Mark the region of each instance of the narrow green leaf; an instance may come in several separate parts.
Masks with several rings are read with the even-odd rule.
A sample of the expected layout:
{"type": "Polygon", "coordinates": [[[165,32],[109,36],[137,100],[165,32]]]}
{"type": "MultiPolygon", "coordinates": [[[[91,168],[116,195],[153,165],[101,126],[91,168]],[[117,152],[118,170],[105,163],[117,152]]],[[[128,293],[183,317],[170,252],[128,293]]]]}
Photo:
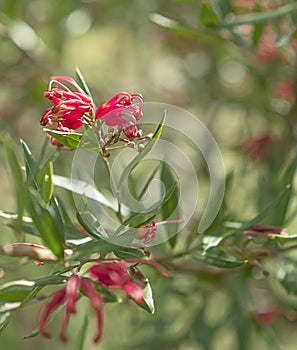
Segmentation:
{"type": "Polygon", "coordinates": [[[150,283],[147,282],[145,286],[144,293],[144,303],[139,305],[142,308],[152,314],[156,313],[155,312],[155,307],[153,295],[152,290],[150,283]]]}
{"type": "Polygon", "coordinates": [[[201,4],[200,15],[200,23],[204,26],[213,26],[217,23],[219,19],[216,13],[212,7],[209,3],[203,3],[201,4]]]}
{"type": "Polygon", "coordinates": [[[4,329],[8,326],[12,313],[9,311],[5,311],[7,312],[1,312],[0,315],[0,335],[4,329]]]}
{"type": "Polygon", "coordinates": [[[71,132],[72,131],[66,132],[58,131],[45,128],[42,130],[44,131],[48,134],[53,137],[65,146],[71,148],[78,148],[80,144],[80,142],[82,138],[82,134],[71,132]]]}
{"type": "Polygon", "coordinates": [[[177,185],[178,184],[174,183],[171,186],[159,201],[158,201],[148,209],[144,212],[136,213],[134,213],[125,220],[116,232],[117,235],[123,228],[123,226],[127,226],[128,225],[132,227],[138,227],[146,223],[159,213],[162,207],[167,201],[171,196],[175,189],[177,185]]]}
{"type": "Polygon", "coordinates": [[[275,9],[250,14],[242,15],[231,20],[216,24],[218,25],[216,26],[228,28],[241,25],[252,24],[263,22],[267,22],[269,20],[274,19],[279,17],[293,12],[297,10],[297,4],[296,2],[292,2],[283,6],[281,6],[275,9]]]}
{"type": "Polygon", "coordinates": [[[34,159],[30,150],[27,144],[22,140],[20,140],[22,147],[24,160],[26,169],[27,181],[29,185],[34,186],[37,188],[36,177],[37,172],[38,174],[39,169],[38,165],[34,159]]]}
{"type": "MultiPolygon", "coordinates": [[[[168,199],[161,207],[160,213],[163,220],[174,219],[180,219],[180,213],[178,204],[179,200],[179,191],[178,180],[176,176],[170,168],[166,162],[163,162],[161,173],[161,183],[164,185],[166,189],[170,188],[173,184],[177,184],[171,195],[168,199]]],[[[178,224],[171,224],[164,227],[167,232],[169,237],[170,237],[169,242],[172,248],[175,245],[177,236],[176,235],[178,228],[178,224]]]]}
{"type": "Polygon", "coordinates": [[[91,97],[91,95],[90,91],[82,74],[80,70],[78,69],[80,68],[76,68],[76,75],[78,79],[80,87],[84,90],[85,93],[91,97]]]}
{"type": "Polygon", "coordinates": [[[53,179],[52,181],[53,173],[53,163],[49,162],[46,166],[39,171],[37,176],[38,192],[39,192],[41,197],[44,201],[45,203],[49,203],[52,197],[53,191],[53,179]]]}
{"type": "Polygon", "coordinates": [[[155,13],[151,15],[151,21],[156,24],[162,27],[170,30],[180,35],[193,38],[198,40],[201,42],[209,43],[209,41],[214,42],[221,43],[226,41],[218,35],[214,33],[209,34],[211,33],[201,30],[202,29],[191,28],[181,24],[176,21],[162,15],[155,13]]]}
{"type": "Polygon", "coordinates": [[[21,167],[17,158],[16,154],[14,150],[13,144],[11,138],[4,139],[4,145],[6,152],[7,158],[10,166],[12,178],[13,178],[15,191],[15,195],[17,203],[17,218],[15,224],[15,228],[20,235],[21,231],[22,221],[22,217],[26,204],[26,192],[24,186],[24,182],[21,167]]]}
{"type": "Polygon", "coordinates": [[[77,148],[87,149],[96,151],[100,152],[101,150],[98,144],[93,141],[95,140],[93,140],[86,135],[88,134],[82,134],[71,131],[67,132],[48,129],[49,128],[44,128],[43,131],[47,133],[51,136],[58,140],[60,143],[67,147],[76,149],[77,148]]]}
{"type": "Polygon", "coordinates": [[[93,238],[98,239],[108,239],[108,235],[104,229],[93,214],[89,211],[85,211],[80,213],[78,211],[77,216],[77,218],[79,222],[82,226],[93,238]]]}
{"type": "Polygon", "coordinates": [[[67,277],[59,275],[50,275],[52,276],[48,276],[40,278],[34,281],[34,285],[37,286],[43,286],[50,285],[63,284],[67,282],[67,277]]]}
{"type": "Polygon", "coordinates": [[[224,240],[233,235],[234,235],[251,227],[254,225],[259,224],[269,213],[269,212],[277,206],[283,198],[285,198],[290,190],[291,190],[291,186],[289,185],[288,185],[276,196],[274,200],[273,200],[257,215],[251,220],[243,223],[242,224],[241,226],[229,232],[222,237],[219,237],[219,239],[224,240]]]}
{"type": "Polygon", "coordinates": [[[36,191],[30,190],[30,201],[29,210],[32,218],[34,218],[34,224],[39,234],[47,247],[52,251],[54,255],[63,260],[64,256],[64,228],[61,224],[61,219],[57,213],[56,207],[48,206],[46,207],[39,195],[36,191]]]}
{"type": "Polygon", "coordinates": [[[246,263],[246,261],[238,260],[230,256],[229,258],[225,258],[207,253],[205,254],[201,253],[201,251],[196,251],[196,252],[192,254],[193,259],[197,260],[208,265],[210,265],[223,268],[233,268],[241,266],[246,263]]]}
{"type": "Polygon", "coordinates": [[[79,245],[74,248],[74,252],[69,258],[71,261],[85,259],[95,253],[99,253],[100,254],[100,258],[104,258],[106,254],[114,251],[116,247],[110,243],[104,240],[100,239],[95,239],[97,240],[90,241],[79,245]]]}
{"type": "Polygon", "coordinates": [[[34,282],[30,281],[22,280],[15,280],[17,281],[8,282],[0,286],[0,299],[1,301],[10,302],[20,302],[24,300],[25,298],[29,293],[34,285],[34,282]]]}
{"type": "Polygon", "coordinates": [[[36,328],[28,335],[23,337],[23,339],[30,339],[35,337],[39,335],[39,330],[40,329],[36,328]]]}
{"type": "Polygon", "coordinates": [[[120,247],[114,250],[114,254],[121,259],[126,260],[124,259],[138,258],[142,258],[144,257],[144,253],[143,250],[131,248],[122,248],[120,247]]]}
{"type": "Polygon", "coordinates": [[[140,153],[138,153],[136,157],[127,165],[122,174],[119,181],[119,189],[125,180],[127,180],[130,173],[138,164],[153,148],[157,143],[162,133],[164,127],[166,116],[166,111],[164,111],[163,116],[150,141],[140,153]]]}
{"type": "Polygon", "coordinates": [[[94,200],[104,205],[109,208],[114,209],[112,210],[117,211],[117,206],[116,202],[108,199],[98,190],[91,185],[84,181],[73,179],[66,177],[58,175],[53,175],[53,185],[61,187],[74,193],[79,194],[86,197],[94,200]]]}
{"type": "Polygon", "coordinates": [[[83,350],[84,348],[85,339],[87,334],[88,321],[88,317],[86,314],[83,321],[83,323],[79,332],[76,343],[75,350],[83,350]]]}

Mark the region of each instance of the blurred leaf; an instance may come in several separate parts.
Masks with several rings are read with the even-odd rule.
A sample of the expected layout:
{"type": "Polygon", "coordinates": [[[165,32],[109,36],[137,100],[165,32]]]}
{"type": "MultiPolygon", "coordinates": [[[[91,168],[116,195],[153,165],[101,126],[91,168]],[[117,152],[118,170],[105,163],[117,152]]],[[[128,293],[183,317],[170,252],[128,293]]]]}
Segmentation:
{"type": "Polygon", "coordinates": [[[151,21],[156,24],[162,27],[170,30],[180,35],[197,39],[198,40],[207,43],[215,41],[221,43],[221,42],[225,42],[225,40],[215,33],[210,33],[203,31],[200,29],[191,28],[181,24],[176,21],[162,15],[155,13],[151,15],[151,21]]]}
{"type": "Polygon", "coordinates": [[[79,331],[76,343],[75,350],[82,350],[84,349],[84,345],[87,334],[88,322],[88,315],[85,315],[80,331],[79,331]]]}
{"type": "Polygon", "coordinates": [[[203,3],[201,4],[200,15],[200,23],[205,26],[211,26],[215,25],[218,21],[219,19],[216,13],[212,7],[209,3],[203,3]]]}
{"type": "MultiPolygon", "coordinates": [[[[178,204],[179,202],[179,192],[178,179],[169,166],[165,161],[162,165],[161,176],[161,184],[165,185],[166,190],[174,184],[177,184],[171,195],[168,199],[161,207],[161,216],[163,220],[174,219],[180,219],[180,213],[178,204]]],[[[169,242],[172,248],[175,245],[177,236],[178,224],[173,223],[169,225],[165,225],[164,228],[167,232],[169,237],[170,237],[169,242]]]]}
{"type": "Polygon", "coordinates": [[[53,175],[53,164],[54,163],[50,162],[48,164],[39,171],[37,176],[38,190],[42,199],[43,199],[45,203],[49,203],[52,197],[53,191],[53,183],[52,179],[53,175]]]}
{"type": "Polygon", "coordinates": [[[86,182],[58,175],[53,175],[53,181],[54,185],[58,186],[75,193],[78,194],[83,195],[88,198],[90,198],[104,205],[109,208],[114,209],[112,210],[117,211],[117,206],[116,202],[108,199],[100,192],[94,187],[90,184],[86,182]]]}
{"type": "Polygon", "coordinates": [[[128,179],[130,173],[138,164],[154,147],[157,143],[159,139],[160,138],[164,127],[166,116],[166,111],[164,111],[163,116],[161,120],[152,137],[152,138],[142,151],[135,156],[132,160],[125,168],[119,180],[119,184],[118,187],[120,188],[123,183],[126,179],[128,179]]]}
{"type": "Polygon", "coordinates": [[[91,97],[91,94],[89,89],[83,76],[81,72],[77,67],[76,70],[76,75],[79,81],[80,88],[81,87],[84,91],[85,93],[91,97]]]}
{"type": "Polygon", "coordinates": [[[15,280],[17,281],[13,281],[5,283],[0,286],[0,299],[1,301],[10,302],[19,302],[24,300],[25,298],[29,293],[34,285],[34,282],[30,281],[22,280],[15,280]]]}
{"type": "Polygon", "coordinates": [[[261,212],[252,219],[241,224],[238,228],[227,233],[222,237],[220,237],[221,240],[226,239],[231,236],[250,228],[254,225],[261,223],[261,221],[269,215],[270,211],[277,207],[282,200],[287,197],[289,191],[290,192],[291,191],[291,187],[292,186],[288,185],[283,188],[283,189],[261,212]]]}
{"type": "Polygon", "coordinates": [[[17,202],[17,218],[15,222],[15,228],[18,233],[21,233],[22,225],[22,217],[24,210],[26,206],[26,200],[27,194],[24,186],[24,182],[22,174],[21,166],[19,164],[16,154],[14,150],[14,146],[12,141],[9,137],[3,140],[3,141],[11,171],[11,174],[14,182],[16,202],[17,202]]]}
{"type": "Polygon", "coordinates": [[[29,209],[32,218],[34,218],[34,224],[38,232],[45,244],[53,253],[56,256],[63,261],[64,255],[64,229],[61,220],[60,216],[58,215],[55,207],[49,206],[46,207],[42,200],[36,191],[30,190],[30,200],[31,198],[29,209]]]}
{"type": "Polygon", "coordinates": [[[255,24],[253,34],[253,38],[252,36],[253,41],[253,45],[256,47],[258,44],[262,36],[264,28],[265,28],[265,23],[260,22],[260,23],[255,24]]]}
{"type": "Polygon", "coordinates": [[[287,165],[280,179],[279,188],[286,188],[288,189],[281,199],[278,203],[273,212],[270,220],[272,225],[278,226],[282,226],[284,225],[290,201],[293,193],[294,193],[293,188],[293,182],[297,167],[297,156],[291,164],[287,165]]]}
{"type": "Polygon", "coordinates": [[[39,335],[39,330],[40,329],[36,328],[28,335],[23,337],[23,339],[30,339],[35,337],[39,335]]]}
{"type": "Polygon", "coordinates": [[[238,260],[234,257],[233,256],[229,256],[223,257],[219,255],[215,255],[210,253],[202,253],[201,251],[197,251],[192,254],[193,259],[194,259],[206,264],[222,268],[233,268],[238,267],[246,263],[246,261],[238,260]]]}
{"type": "Polygon", "coordinates": [[[109,239],[108,235],[104,229],[93,214],[89,211],[85,211],[81,213],[77,212],[77,218],[79,222],[82,226],[93,238],[98,239],[109,239]]]}
{"type": "Polygon", "coordinates": [[[8,325],[10,320],[11,314],[11,312],[8,311],[4,312],[0,312],[0,335],[1,333],[8,325]]]}
{"type": "Polygon", "coordinates": [[[293,12],[297,10],[297,4],[293,2],[277,8],[276,9],[268,10],[261,12],[253,13],[251,14],[241,15],[235,19],[234,19],[220,23],[218,25],[226,28],[243,25],[249,24],[253,24],[262,22],[266,22],[269,20],[274,19],[279,17],[293,12]]]}
{"type": "Polygon", "coordinates": [[[40,278],[34,281],[34,285],[37,286],[42,286],[59,284],[63,284],[67,282],[67,277],[59,275],[50,275],[52,276],[48,276],[40,278]]]}

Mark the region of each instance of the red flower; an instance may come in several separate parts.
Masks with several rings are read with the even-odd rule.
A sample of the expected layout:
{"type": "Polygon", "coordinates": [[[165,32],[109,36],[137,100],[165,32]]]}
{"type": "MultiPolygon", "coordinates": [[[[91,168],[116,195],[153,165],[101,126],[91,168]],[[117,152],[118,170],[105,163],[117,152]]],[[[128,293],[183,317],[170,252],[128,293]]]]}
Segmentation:
{"type": "Polygon", "coordinates": [[[136,121],[142,117],[143,98],[141,94],[129,94],[125,92],[120,92],[114,96],[106,102],[98,107],[96,111],[96,118],[105,122],[106,125],[112,127],[116,126],[120,126],[126,137],[130,138],[134,138],[137,134],[138,130],[136,125],[136,121]]]}
{"type": "Polygon", "coordinates": [[[65,304],[64,313],[60,330],[60,337],[63,342],[67,341],[66,333],[70,315],[76,313],[76,305],[80,295],[81,290],[90,300],[91,305],[97,315],[98,324],[97,325],[97,334],[94,339],[96,343],[102,338],[103,324],[103,300],[100,294],[89,279],[81,277],[73,273],[69,278],[64,288],[58,290],[53,294],[52,298],[41,310],[41,315],[38,323],[38,327],[41,335],[45,337],[50,337],[50,333],[45,328],[52,314],[60,305],[65,304]]]}
{"type": "Polygon", "coordinates": [[[295,97],[295,82],[292,80],[286,80],[278,83],[275,88],[275,96],[281,99],[290,100],[295,97]]]}
{"type": "Polygon", "coordinates": [[[264,160],[267,156],[271,148],[273,141],[271,136],[268,132],[257,136],[254,136],[246,140],[242,145],[242,151],[247,155],[253,160],[264,160]]]}
{"type": "Polygon", "coordinates": [[[89,273],[93,276],[97,278],[99,283],[100,283],[106,287],[112,287],[110,286],[118,287],[125,291],[137,304],[142,304],[144,301],[144,290],[145,284],[138,280],[133,279],[129,273],[129,267],[127,263],[123,261],[115,261],[113,262],[105,262],[93,266],[89,269],[89,273]]]}
{"type": "Polygon", "coordinates": [[[143,240],[143,244],[147,244],[154,240],[156,236],[157,231],[157,227],[161,225],[166,224],[181,223],[184,221],[180,219],[176,219],[178,220],[170,220],[154,223],[156,222],[152,221],[151,224],[149,224],[139,227],[135,235],[135,238],[143,240]]]}
{"type": "Polygon", "coordinates": [[[54,105],[46,109],[39,123],[44,126],[47,125],[52,128],[61,131],[69,131],[69,129],[76,129],[80,128],[85,120],[93,119],[94,109],[92,100],[79,86],[72,78],[65,76],[56,76],[51,78],[48,91],[44,92],[44,96],[51,101],[54,105]],[[71,86],[73,90],[69,89],[64,83],[66,83],[71,86]]]}

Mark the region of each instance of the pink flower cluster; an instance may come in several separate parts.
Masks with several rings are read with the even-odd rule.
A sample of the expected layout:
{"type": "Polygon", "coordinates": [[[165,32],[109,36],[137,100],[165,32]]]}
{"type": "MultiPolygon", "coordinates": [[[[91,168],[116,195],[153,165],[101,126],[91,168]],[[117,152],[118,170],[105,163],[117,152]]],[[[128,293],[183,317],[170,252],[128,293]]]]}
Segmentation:
{"type": "MultiPolygon", "coordinates": [[[[142,95],[136,93],[131,95],[125,92],[120,92],[104,103],[99,106],[96,111],[92,98],[82,90],[72,77],[62,76],[53,76],[50,81],[48,91],[44,92],[44,96],[52,102],[53,106],[46,109],[40,121],[41,126],[47,126],[52,129],[63,132],[67,132],[79,129],[83,124],[90,125],[94,124],[95,120],[101,120],[105,125],[113,127],[116,126],[120,127],[126,137],[130,139],[136,137],[138,133],[136,122],[142,117],[143,99],[142,95]]],[[[54,145],[61,145],[53,138],[50,139],[54,145]]]]}
{"type": "Polygon", "coordinates": [[[139,305],[145,303],[145,291],[146,281],[142,275],[142,280],[133,278],[131,274],[134,268],[128,264],[134,264],[143,263],[151,265],[158,269],[164,276],[168,276],[167,270],[154,261],[137,259],[129,259],[127,260],[120,260],[103,262],[93,265],[88,271],[89,275],[98,281],[95,282],[88,277],[82,277],[75,273],[70,276],[67,281],[65,287],[57,290],[52,296],[50,301],[41,308],[38,323],[38,328],[42,336],[47,337],[51,336],[49,332],[45,329],[54,311],[59,307],[64,305],[64,313],[60,330],[60,337],[63,342],[67,341],[67,328],[69,321],[71,315],[76,313],[76,305],[80,297],[81,292],[89,298],[91,307],[95,311],[97,318],[97,332],[93,342],[98,342],[102,339],[104,318],[103,313],[103,308],[104,300],[100,293],[96,287],[96,282],[100,285],[106,288],[113,287],[121,289],[135,302],[139,305]]]}

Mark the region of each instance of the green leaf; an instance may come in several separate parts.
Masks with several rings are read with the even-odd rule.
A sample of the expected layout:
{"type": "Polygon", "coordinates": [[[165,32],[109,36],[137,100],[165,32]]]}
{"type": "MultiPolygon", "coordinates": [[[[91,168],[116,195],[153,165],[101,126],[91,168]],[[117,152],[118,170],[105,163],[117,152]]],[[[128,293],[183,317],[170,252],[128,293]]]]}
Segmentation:
{"type": "Polygon", "coordinates": [[[128,225],[135,228],[140,226],[146,223],[150,220],[154,218],[160,211],[162,207],[172,195],[177,185],[178,184],[174,183],[171,186],[159,201],[158,201],[148,209],[144,212],[136,213],[134,213],[124,221],[115,234],[117,235],[123,228],[123,226],[127,226],[128,225]]]}
{"type": "Polygon", "coordinates": [[[38,165],[34,159],[30,150],[27,144],[22,140],[20,140],[22,146],[23,154],[26,170],[27,180],[28,184],[32,186],[32,184],[36,188],[38,187],[36,181],[36,174],[38,173],[39,169],[38,165]]]}
{"type": "Polygon", "coordinates": [[[18,280],[14,281],[5,283],[0,286],[0,301],[11,302],[19,302],[24,300],[25,298],[29,293],[34,285],[34,282],[30,281],[22,280],[18,280]]]}
{"type": "Polygon", "coordinates": [[[161,167],[161,163],[159,163],[153,170],[145,182],[141,190],[136,191],[135,185],[136,181],[131,172],[129,175],[128,181],[129,189],[131,189],[132,195],[139,201],[142,199],[148,189],[148,188],[157,172],[160,168],[161,167]]]}
{"type": "Polygon", "coordinates": [[[162,15],[155,13],[151,15],[151,21],[156,24],[162,27],[170,30],[180,35],[193,38],[198,40],[201,42],[209,43],[210,41],[220,43],[225,42],[225,40],[218,35],[214,33],[209,33],[200,29],[191,28],[181,24],[176,21],[162,15]]]}
{"type": "Polygon", "coordinates": [[[89,89],[83,76],[81,72],[77,67],[76,69],[76,75],[78,79],[80,87],[84,90],[85,93],[91,97],[91,94],[89,89]]]}
{"type": "Polygon", "coordinates": [[[263,22],[267,22],[268,21],[293,12],[297,10],[297,3],[293,2],[282,6],[281,6],[275,9],[250,14],[242,15],[231,20],[220,23],[217,24],[217,26],[228,28],[241,25],[252,24],[263,22]]]}
{"type": "Polygon", "coordinates": [[[152,290],[150,283],[147,282],[145,286],[144,293],[144,303],[139,305],[140,307],[152,314],[156,313],[155,312],[155,308],[153,295],[152,290]]]}
{"type": "Polygon", "coordinates": [[[82,226],[93,238],[98,239],[109,239],[108,235],[104,229],[93,214],[89,211],[85,211],[80,213],[78,211],[77,216],[77,218],[79,222],[82,226]]]}
{"type": "Polygon", "coordinates": [[[123,260],[136,258],[137,259],[142,258],[144,257],[144,253],[143,250],[131,248],[124,248],[118,247],[113,251],[116,256],[123,260]]]}
{"type": "Polygon", "coordinates": [[[11,174],[14,182],[15,194],[17,205],[17,218],[15,224],[15,228],[18,233],[21,233],[22,220],[22,216],[26,205],[26,191],[24,187],[24,182],[22,174],[21,166],[19,164],[12,141],[9,137],[4,139],[4,145],[11,171],[11,174]]]}
{"type": "Polygon", "coordinates": [[[117,205],[115,201],[112,201],[106,198],[104,195],[91,185],[84,181],[73,179],[66,177],[58,175],[53,175],[53,182],[55,186],[58,186],[77,194],[79,194],[96,201],[115,211],[117,211],[117,205]]]}
{"type": "Polygon", "coordinates": [[[114,251],[116,247],[112,244],[104,240],[100,239],[101,240],[96,240],[87,242],[79,245],[74,248],[74,252],[70,257],[69,255],[69,260],[73,261],[76,260],[83,260],[95,253],[99,253],[100,254],[100,258],[104,258],[106,254],[107,254],[114,251]]]}
{"type": "Polygon", "coordinates": [[[197,260],[208,265],[210,265],[223,268],[233,268],[238,267],[246,263],[246,261],[238,260],[235,258],[231,256],[227,257],[223,257],[215,255],[208,253],[203,254],[201,251],[197,251],[192,254],[193,259],[197,260]]]}
{"type": "Polygon", "coordinates": [[[76,343],[75,350],[82,350],[84,349],[84,345],[87,334],[88,321],[88,317],[86,314],[83,321],[83,323],[79,332],[78,335],[76,343]]]}
{"type": "MultiPolygon", "coordinates": [[[[161,207],[160,213],[163,220],[174,219],[180,219],[180,213],[178,204],[179,200],[179,192],[178,179],[166,162],[163,162],[161,173],[161,183],[165,186],[166,190],[170,188],[173,184],[177,184],[176,185],[171,195],[168,199],[161,207]]],[[[172,224],[168,225],[165,225],[165,229],[169,237],[171,237],[168,241],[173,248],[176,242],[178,228],[178,224],[172,224]]]]}
{"type": "Polygon", "coordinates": [[[10,320],[11,314],[13,314],[9,311],[5,311],[7,312],[1,312],[0,315],[0,335],[2,331],[7,327],[10,320]]]}
{"type": "Polygon", "coordinates": [[[78,148],[79,146],[83,135],[78,133],[72,132],[71,131],[67,132],[58,131],[45,128],[42,130],[45,132],[56,139],[57,140],[62,144],[67,147],[72,148],[78,148]]]}
{"type": "Polygon", "coordinates": [[[76,149],[77,148],[81,148],[85,149],[94,150],[100,152],[101,150],[98,144],[94,142],[95,141],[88,137],[86,133],[84,134],[77,133],[72,131],[67,132],[48,129],[49,128],[44,128],[43,131],[47,133],[51,136],[58,140],[60,143],[67,147],[76,149]]]}
{"type": "Polygon", "coordinates": [[[154,147],[157,143],[162,133],[164,127],[166,116],[166,111],[164,111],[163,116],[150,141],[149,142],[141,152],[137,154],[137,156],[127,165],[122,174],[119,181],[119,189],[121,186],[128,177],[130,173],[138,164],[154,147]]]}
{"type": "Polygon", "coordinates": [[[205,26],[213,26],[217,23],[219,19],[216,13],[212,7],[209,3],[203,3],[201,4],[200,15],[200,23],[205,26]]]}
{"type": "Polygon", "coordinates": [[[268,214],[269,216],[269,212],[275,208],[283,199],[287,197],[288,193],[288,191],[291,191],[291,186],[287,185],[262,211],[251,220],[243,223],[237,228],[236,229],[229,232],[222,237],[217,238],[223,240],[227,239],[229,237],[245,230],[253,226],[254,225],[259,224],[268,214]]]}
{"type": "Polygon", "coordinates": [[[53,179],[52,181],[53,175],[53,163],[49,162],[45,167],[40,170],[37,176],[38,190],[42,199],[43,199],[45,203],[49,203],[52,197],[53,191],[53,179]]]}
{"type": "Polygon", "coordinates": [[[39,330],[40,329],[36,328],[28,335],[23,337],[25,338],[23,339],[30,339],[35,337],[39,335],[39,330]]]}
{"type": "Polygon", "coordinates": [[[64,228],[62,223],[61,218],[58,213],[54,203],[50,206],[45,205],[37,192],[31,189],[30,194],[30,201],[29,210],[32,218],[34,218],[34,225],[45,244],[53,253],[59,259],[63,260],[64,256],[64,228]]]}
{"type": "Polygon", "coordinates": [[[52,276],[48,276],[40,278],[34,281],[34,285],[37,286],[43,286],[50,285],[63,284],[67,282],[67,277],[59,275],[50,275],[52,276]]]}

